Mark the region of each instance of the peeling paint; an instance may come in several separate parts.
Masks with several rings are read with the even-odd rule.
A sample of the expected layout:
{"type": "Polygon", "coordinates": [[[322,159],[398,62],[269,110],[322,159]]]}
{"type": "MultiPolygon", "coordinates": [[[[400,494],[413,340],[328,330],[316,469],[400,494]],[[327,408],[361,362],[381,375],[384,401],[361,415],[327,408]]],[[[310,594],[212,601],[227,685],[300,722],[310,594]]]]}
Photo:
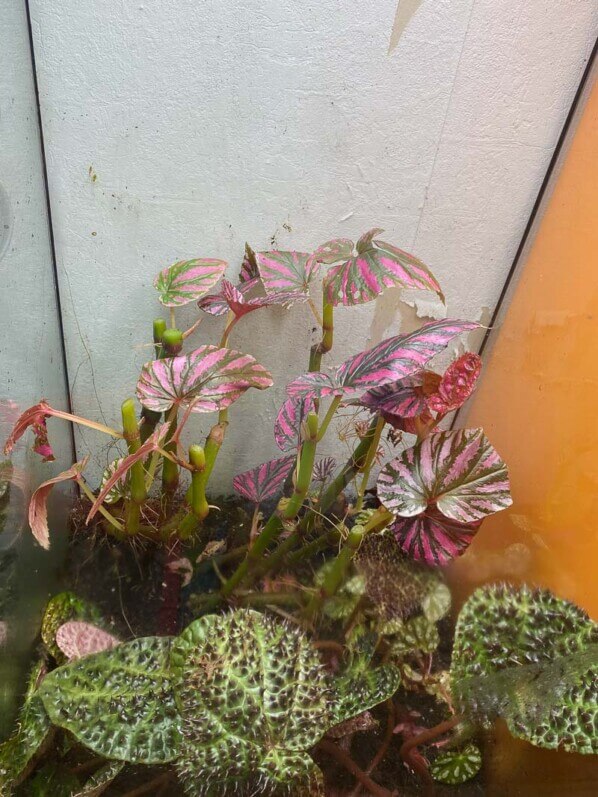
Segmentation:
{"type": "Polygon", "coordinates": [[[399,0],[395,15],[391,33],[388,51],[389,54],[396,48],[403,33],[414,15],[422,4],[423,0],[399,0]]]}

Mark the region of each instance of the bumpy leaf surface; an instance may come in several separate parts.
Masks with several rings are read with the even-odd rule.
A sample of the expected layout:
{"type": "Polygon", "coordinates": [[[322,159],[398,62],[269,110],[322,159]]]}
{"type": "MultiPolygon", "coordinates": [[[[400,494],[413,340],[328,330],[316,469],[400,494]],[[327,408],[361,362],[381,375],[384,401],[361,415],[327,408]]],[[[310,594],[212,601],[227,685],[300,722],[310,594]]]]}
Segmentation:
{"type": "Polygon", "coordinates": [[[439,321],[433,321],[424,325],[414,332],[389,338],[375,346],[350,358],[340,365],[332,375],[318,372],[305,374],[287,385],[287,392],[290,397],[323,397],[333,395],[348,395],[378,387],[410,376],[420,371],[430,359],[442,351],[458,335],[478,327],[478,323],[446,319],[439,321]]]}
{"type": "Polygon", "coordinates": [[[380,240],[373,240],[374,236],[383,231],[376,228],[363,235],[357,243],[357,254],[341,264],[330,269],[324,281],[324,290],[327,301],[335,305],[356,305],[374,300],[386,288],[397,286],[435,291],[444,303],[444,296],[438,283],[428,268],[423,262],[406,252],[380,240]]]}
{"type": "Polygon", "coordinates": [[[66,658],[56,642],[56,636],[59,628],[69,621],[76,620],[94,623],[102,623],[102,617],[98,607],[69,591],[64,591],[52,597],[46,606],[42,620],[41,631],[42,640],[46,648],[59,664],[65,662],[66,658]]]}
{"type": "Polygon", "coordinates": [[[98,797],[106,791],[125,766],[124,762],[120,761],[110,761],[102,766],[88,779],[84,785],[73,797],[98,797]]]}
{"type": "Polygon", "coordinates": [[[274,496],[281,491],[286,479],[294,467],[296,460],[296,456],[287,456],[265,462],[258,466],[235,476],[233,480],[233,487],[236,492],[252,502],[258,504],[274,496]]]}
{"type": "Polygon", "coordinates": [[[120,644],[120,640],[102,629],[90,623],[75,620],[67,622],[59,627],[56,634],[56,644],[69,661],[75,660],[100,651],[110,649],[120,644]]]}
{"type": "Polygon", "coordinates": [[[498,717],[504,718],[512,734],[541,747],[588,754],[598,752],[598,626],[578,607],[544,589],[517,588],[499,585],[478,589],[463,606],[457,623],[451,668],[452,689],[460,711],[466,712],[473,721],[486,725],[498,717]]]}
{"type": "Polygon", "coordinates": [[[213,288],[226,271],[227,262],[217,259],[194,259],[178,262],[160,272],[154,282],[154,286],[158,290],[160,303],[168,307],[181,306],[198,299],[213,288]]]}
{"type": "Polygon", "coordinates": [[[395,525],[394,532],[403,550],[416,558],[433,565],[441,565],[463,552],[469,543],[480,521],[485,517],[507,507],[512,503],[506,466],[480,429],[435,433],[426,438],[421,445],[408,449],[398,458],[386,465],[379,475],[377,491],[383,505],[401,519],[395,525]]]}
{"type": "Polygon", "coordinates": [[[474,390],[481,371],[482,363],[481,359],[476,353],[466,353],[451,363],[440,380],[436,392],[429,396],[427,400],[429,409],[442,415],[460,408],[471,395],[474,390]]]}
{"type": "Polygon", "coordinates": [[[138,763],[159,764],[174,760],[179,753],[181,738],[180,717],[176,706],[173,678],[169,668],[170,651],[172,642],[170,638],[151,637],[137,639],[110,650],[91,655],[55,670],[46,676],[39,689],[39,695],[53,723],[68,730],[84,745],[105,758],[138,763]]]}
{"type": "Polygon", "coordinates": [[[36,691],[39,679],[43,676],[44,666],[39,662],[33,669],[30,675],[27,692],[17,720],[17,730],[9,739],[0,745],[0,793],[3,797],[13,794],[13,788],[25,778],[34,764],[35,759],[47,742],[51,733],[51,722],[36,691]]]}
{"type": "Polygon", "coordinates": [[[209,412],[224,409],[234,402],[249,388],[265,389],[272,385],[271,375],[252,357],[231,349],[205,345],[186,355],[153,361],[144,365],[137,386],[137,396],[142,405],[153,411],[165,412],[175,405],[192,405],[193,412],[209,412]]]}
{"type": "Polygon", "coordinates": [[[401,670],[390,662],[376,667],[372,665],[371,656],[364,653],[356,653],[345,672],[336,677],[334,684],[335,696],[331,703],[335,725],[357,715],[392,697],[399,687],[401,682],[401,670]]]}
{"type": "Polygon", "coordinates": [[[303,635],[294,628],[253,611],[238,611],[230,614],[206,616],[192,623],[175,641],[172,652],[172,664],[180,679],[179,701],[184,721],[183,730],[185,741],[178,771],[190,794],[228,794],[234,789],[253,788],[277,794],[295,782],[309,784],[315,772],[313,764],[305,752],[318,741],[330,725],[328,679],[317,654],[303,635]]]}

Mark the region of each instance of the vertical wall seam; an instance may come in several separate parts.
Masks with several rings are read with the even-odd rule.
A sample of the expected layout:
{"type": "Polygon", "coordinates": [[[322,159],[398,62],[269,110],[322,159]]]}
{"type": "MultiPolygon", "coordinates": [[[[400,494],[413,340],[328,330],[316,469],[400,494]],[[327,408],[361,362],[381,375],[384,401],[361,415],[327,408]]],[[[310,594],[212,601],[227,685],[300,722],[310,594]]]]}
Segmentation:
{"type": "MultiPolygon", "coordinates": [[[[560,133],[552,155],[532,208],[527,222],[498,299],[496,303],[489,323],[477,353],[482,356],[488,345],[496,324],[504,309],[516,276],[520,270],[522,259],[534,231],[550,189],[552,185],[552,181],[558,170],[561,156],[569,140],[573,125],[580,107],[593,75],[598,58],[598,38],[594,44],[560,133]]],[[[453,417],[449,428],[454,429],[464,409],[459,409],[453,417]]]]}
{"type": "MultiPolygon", "coordinates": [[[[54,286],[55,299],[59,333],[62,365],[63,369],[67,407],[69,412],[73,412],[71,396],[66,341],[61,299],[53,222],[44,134],[34,42],[29,0],[24,0],[25,5],[31,62],[39,137],[45,200],[50,248],[50,255],[54,286]]],[[[73,425],[69,423],[72,460],[76,460],[76,441],[73,425]]]]}

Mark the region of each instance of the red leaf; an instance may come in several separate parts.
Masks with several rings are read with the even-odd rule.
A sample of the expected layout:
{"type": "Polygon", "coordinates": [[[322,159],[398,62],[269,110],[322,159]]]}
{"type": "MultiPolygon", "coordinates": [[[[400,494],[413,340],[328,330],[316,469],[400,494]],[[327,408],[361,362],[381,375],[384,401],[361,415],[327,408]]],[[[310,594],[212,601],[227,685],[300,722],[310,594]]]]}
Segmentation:
{"type": "Polygon", "coordinates": [[[442,415],[460,408],[471,395],[474,390],[482,368],[481,358],[476,353],[466,353],[454,361],[447,369],[441,379],[436,391],[427,397],[427,402],[429,409],[442,415]]]}

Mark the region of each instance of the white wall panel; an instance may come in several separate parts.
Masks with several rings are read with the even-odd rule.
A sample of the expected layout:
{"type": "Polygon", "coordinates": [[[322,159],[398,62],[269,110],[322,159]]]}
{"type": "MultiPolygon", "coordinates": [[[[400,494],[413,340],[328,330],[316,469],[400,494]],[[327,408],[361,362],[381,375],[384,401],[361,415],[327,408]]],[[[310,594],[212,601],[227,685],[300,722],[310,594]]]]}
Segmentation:
{"type": "MultiPolygon", "coordinates": [[[[31,1],[73,395],[76,410],[113,422],[142,362],[149,356],[150,323],[158,308],[150,283],[156,270],[177,259],[199,255],[225,257],[234,275],[246,239],[256,247],[311,247],[333,235],[356,236],[372,225],[385,227],[387,238],[427,259],[447,290],[450,312],[477,318],[483,307],[494,306],[598,28],[598,7],[594,0],[424,0],[390,54],[389,46],[398,0],[320,0],[316,3],[281,0],[117,2],[113,0],[31,1]]],[[[232,340],[273,370],[276,389],[242,399],[232,410],[233,432],[218,464],[225,489],[233,472],[274,454],[271,423],[288,379],[305,368],[311,323],[304,307],[290,311],[253,314],[232,340]]],[[[336,361],[361,348],[365,341],[399,329],[395,294],[374,304],[337,313],[336,361]]],[[[210,321],[203,326],[203,340],[216,340],[216,325],[210,321]]],[[[203,419],[196,428],[206,430],[210,419],[203,419]]]]}

